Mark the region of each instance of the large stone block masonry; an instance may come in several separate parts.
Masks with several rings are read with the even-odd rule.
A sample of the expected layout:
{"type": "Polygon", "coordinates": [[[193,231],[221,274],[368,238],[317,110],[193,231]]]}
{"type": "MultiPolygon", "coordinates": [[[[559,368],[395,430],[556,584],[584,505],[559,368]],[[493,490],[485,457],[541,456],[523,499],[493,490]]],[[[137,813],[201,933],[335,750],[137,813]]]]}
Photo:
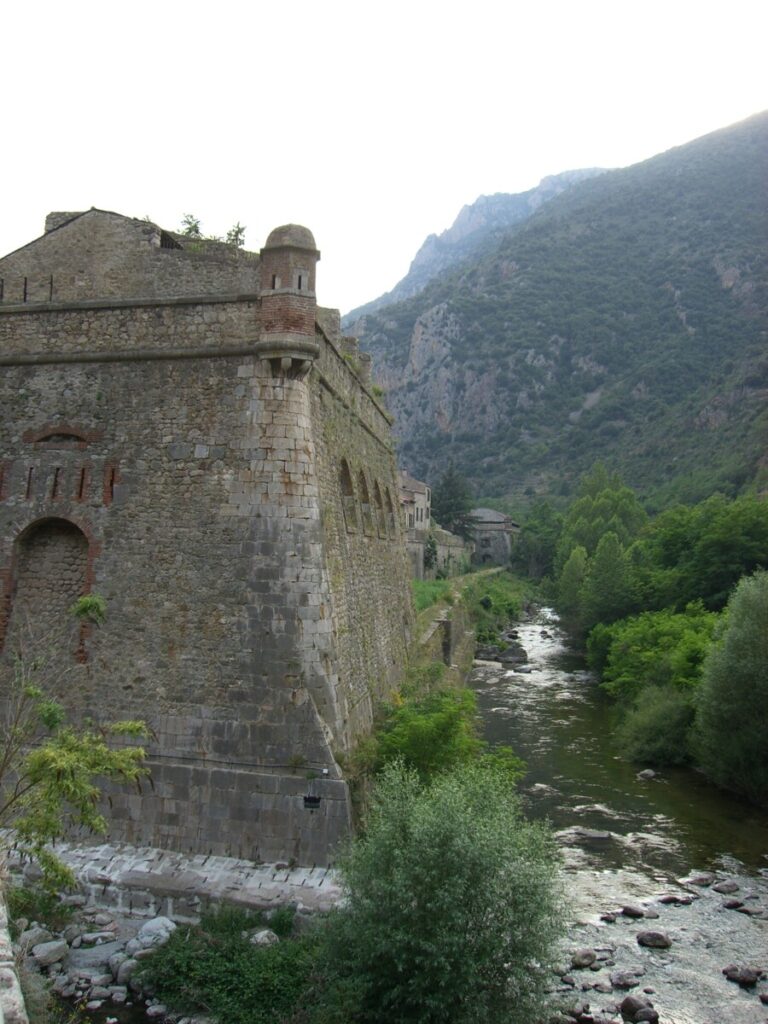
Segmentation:
{"type": "Polygon", "coordinates": [[[108,809],[112,839],[187,852],[326,865],[352,822],[343,758],[371,727],[374,704],[401,682],[412,621],[389,418],[340,344],[337,312],[316,307],[315,270],[319,254],[309,231],[290,224],[273,232],[260,255],[198,245],[147,223],[93,210],[52,219],[49,233],[0,261],[0,418],[0,662],[6,669],[18,649],[59,649],[48,683],[75,716],[144,718],[153,730],[148,759],[152,779],[139,792],[111,791],[108,809]],[[105,596],[109,612],[104,626],[73,629],[65,611],[76,596],[91,591],[105,596]]]}

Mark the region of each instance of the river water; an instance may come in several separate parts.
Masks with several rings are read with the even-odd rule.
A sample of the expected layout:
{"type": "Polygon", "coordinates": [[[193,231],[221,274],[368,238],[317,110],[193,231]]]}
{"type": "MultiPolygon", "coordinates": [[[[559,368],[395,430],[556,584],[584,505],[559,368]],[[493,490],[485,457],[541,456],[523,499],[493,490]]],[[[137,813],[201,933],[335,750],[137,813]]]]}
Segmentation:
{"type": "Polygon", "coordinates": [[[751,1024],[768,1020],[768,1006],[760,1006],[756,991],[745,991],[723,979],[721,969],[731,962],[755,961],[768,970],[768,921],[723,909],[724,896],[682,880],[695,872],[710,871],[739,885],[738,895],[753,909],[768,911],[768,815],[710,786],[698,772],[680,769],[659,771],[654,779],[638,778],[638,767],[623,760],[611,739],[614,711],[595,678],[571,649],[554,613],[544,608],[535,618],[516,626],[516,637],[528,653],[527,671],[508,671],[498,663],[476,663],[470,681],[478,697],[486,740],[510,745],[529,767],[521,788],[528,817],[550,820],[564,852],[573,943],[592,946],[608,943],[617,961],[623,956],[644,967],[658,995],[662,1021],[678,1024],[751,1024]],[[645,903],[675,940],[669,954],[642,957],[627,917],[606,925],[600,915],[632,901],[645,903]],[[694,898],[691,906],[671,907],[658,902],[660,896],[671,892],[694,898]]]}

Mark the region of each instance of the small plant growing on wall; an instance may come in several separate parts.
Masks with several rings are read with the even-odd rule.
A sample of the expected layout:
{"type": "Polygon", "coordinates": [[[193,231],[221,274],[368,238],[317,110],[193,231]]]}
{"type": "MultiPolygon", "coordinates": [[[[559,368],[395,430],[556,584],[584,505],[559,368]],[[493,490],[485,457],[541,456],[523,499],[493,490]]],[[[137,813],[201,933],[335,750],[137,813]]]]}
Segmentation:
{"type": "MultiPolygon", "coordinates": [[[[136,745],[114,747],[109,744],[113,738],[142,739],[149,734],[145,724],[138,721],[118,721],[102,725],[88,724],[81,727],[68,722],[64,707],[49,695],[52,685],[66,673],[61,652],[54,644],[47,650],[25,648],[23,638],[19,638],[3,673],[2,687],[6,700],[6,714],[0,721],[0,828],[13,830],[4,840],[37,860],[43,871],[43,882],[50,890],[73,884],[71,872],[52,852],[49,845],[75,827],[103,833],[107,823],[98,808],[101,780],[137,783],[146,773],[144,747],[136,745]]],[[[104,599],[95,594],[81,597],[70,610],[76,620],[97,625],[104,620],[106,609],[104,599]]]]}

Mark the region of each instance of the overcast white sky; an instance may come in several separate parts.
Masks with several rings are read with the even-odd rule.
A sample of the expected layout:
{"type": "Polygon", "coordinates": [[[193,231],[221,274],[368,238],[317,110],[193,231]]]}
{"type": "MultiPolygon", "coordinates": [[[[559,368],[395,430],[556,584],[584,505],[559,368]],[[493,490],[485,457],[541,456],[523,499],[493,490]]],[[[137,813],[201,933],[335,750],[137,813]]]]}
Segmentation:
{"type": "Polygon", "coordinates": [[[400,280],[425,236],[449,226],[462,206],[484,193],[525,191],[547,174],[584,166],[622,167],[768,108],[768,4],[763,0],[646,0],[501,2],[296,0],[232,2],[31,0],[4,5],[0,33],[0,93],[3,97],[0,252],[5,254],[41,234],[46,211],[103,207],[177,228],[184,212],[195,212],[207,233],[224,233],[237,219],[247,226],[246,247],[258,250],[273,226],[292,221],[310,227],[323,254],[318,277],[319,301],[345,310],[377,296],[400,280]]]}

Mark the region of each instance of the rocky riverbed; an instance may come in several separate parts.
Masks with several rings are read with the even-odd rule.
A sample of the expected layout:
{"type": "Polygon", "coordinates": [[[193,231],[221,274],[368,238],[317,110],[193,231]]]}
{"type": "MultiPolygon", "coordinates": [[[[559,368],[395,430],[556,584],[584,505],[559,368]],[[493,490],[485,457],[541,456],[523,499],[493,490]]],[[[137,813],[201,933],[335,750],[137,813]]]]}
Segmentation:
{"type": "Polygon", "coordinates": [[[572,654],[554,615],[545,611],[507,631],[504,650],[480,647],[472,677],[489,741],[508,743],[528,762],[529,773],[522,786],[528,814],[552,822],[563,852],[570,927],[552,988],[558,1011],[552,1021],[584,1024],[603,1021],[660,1021],[664,1024],[761,1024],[768,1021],[768,817],[715,791],[693,772],[644,772],[624,761],[610,743],[611,710],[592,677],[572,654]]]}

